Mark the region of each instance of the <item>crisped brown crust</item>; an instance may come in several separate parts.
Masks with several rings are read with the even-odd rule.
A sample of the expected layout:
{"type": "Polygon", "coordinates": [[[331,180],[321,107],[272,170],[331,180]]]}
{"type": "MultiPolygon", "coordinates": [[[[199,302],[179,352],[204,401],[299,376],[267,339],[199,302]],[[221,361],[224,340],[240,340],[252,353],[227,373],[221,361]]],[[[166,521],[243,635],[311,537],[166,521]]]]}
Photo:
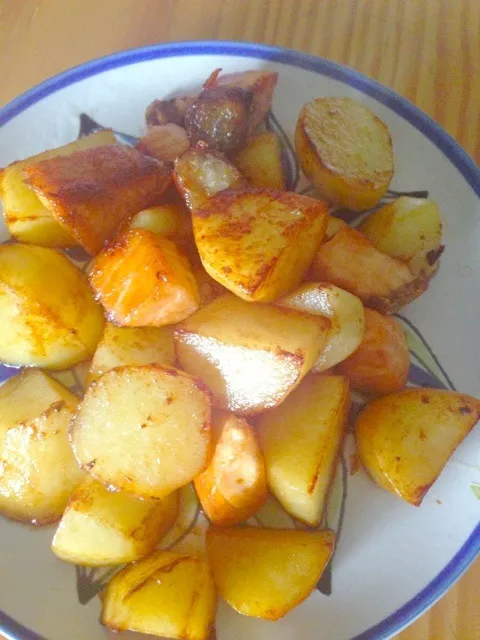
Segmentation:
{"type": "Polygon", "coordinates": [[[147,107],[146,114],[146,123],[148,127],[168,124],[172,123],[180,126],[184,125],[185,112],[195,99],[195,97],[178,97],[166,100],[155,100],[147,107]]]}

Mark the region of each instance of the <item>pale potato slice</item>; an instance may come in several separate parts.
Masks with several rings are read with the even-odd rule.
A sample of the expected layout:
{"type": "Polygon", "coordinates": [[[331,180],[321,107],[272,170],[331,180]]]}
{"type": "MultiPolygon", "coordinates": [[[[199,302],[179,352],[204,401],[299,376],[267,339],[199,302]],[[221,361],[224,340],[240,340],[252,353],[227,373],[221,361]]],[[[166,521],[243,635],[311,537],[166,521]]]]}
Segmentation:
{"type": "Polygon", "coordinates": [[[0,513],[12,519],[40,526],[53,523],[60,518],[73,491],[85,476],[78,466],[68,440],[68,428],[79,400],[62,385],[38,369],[28,369],[8,380],[0,389],[0,513]]]}
{"type": "Polygon", "coordinates": [[[51,369],[64,369],[83,361],[92,355],[100,338],[104,324],[102,308],[96,304],[83,274],[62,254],[52,249],[22,244],[5,244],[0,247],[0,359],[8,364],[28,366],[38,366],[51,369]]]}
{"type": "Polygon", "coordinates": [[[398,391],[405,387],[407,381],[410,364],[410,356],[405,332],[397,320],[391,317],[385,316],[371,309],[365,309],[365,332],[362,342],[354,353],[338,365],[337,372],[349,377],[352,387],[368,393],[384,395],[398,391]]]}
{"type": "Polygon", "coordinates": [[[295,144],[297,153],[303,172],[323,197],[330,202],[354,210],[364,210],[375,206],[387,190],[394,173],[392,141],[387,127],[368,107],[353,99],[345,97],[316,98],[303,106],[297,122],[295,134],[295,144]]]}
{"type": "Polygon", "coordinates": [[[141,211],[134,216],[130,223],[130,228],[139,228],[144,229],[161,234],[179,246],[189,249],[194,243],[193,231],[190,213],[183,203],[167,203],[141,211]]]}
{"type": "Polygon", "coordinates": [[[140,365],[154,363],[165,365],[173,365],[175,361],[175,354],[172,327],[118,327],[110,323],[106,323],[102,337],[95,352],[88,375],[87,384],[95,380],[106,372],[115,367],[126,365],[140,365]]]}
{"type": "Polygon", "coordinates": [[[128,630],[181,640],[208,640],[214,619],[216,606],[216,592],[208,565],[202,558],[166,551],[157,551],[146,558],[123,569],[109,583],[102,606],[101,622],[108,628],[114,631],[128,630]]]}
{"type": "Polygon", "coordinates": [[[273,132],[265,131],[257,134],[248,141],[246,145],[233,159],[234,164],[237,166],[252,186],[257,187],[269,188],[281,190],[285,190],[285,178],[282,157],[282,151],[279,139],[273,132]]]}
{"type": "Polygon", "coordinates": [[[8,166],[0,175],[0,195],[6,224],[12,236],[21,242],[53,247],[64,247],[73,246],[77,244],[72,235],[57,222],[50,211],[42,204],[33,190],[27,185],[23,171],[24,167],[29,164],[58,156],[69,155],[85,149],[116,143],[116,139],[112,130],[102,130],[74,141],[64,146],[49,150],[8,166]]]}
{"type": "Polygon", "coordinates": [[[225,294],[204,307],[177,327],[175,334],[176,354],[182,368],[199,377],[206,383],[212,392],[216,406],[243,415],[255,414],[281,403],[312,367],[324,345],[330,323],[324,318],[312,316],[288,309],[265,305],[248,303],[231,294],[225,294]]]}
{"type": "Polygon", "coordinates": [[[341,376],[309,375],[299,386],[280,406],[259,416],[256,424],[258,436],[265,456],[268,483],[271,491],[290,515],[311,526],[319,526],[345,433],[350,405],[350,392],[347,378],[341,376]]]}
{"type": "Polygon", "coordinates": [[[461,442],[480,419],[480,400],[460,393],[428,388],[407,389],[374,401],[362,410],[356,419],[355,428],[357,447],[361,460],[372,478],[379,486],[410,503],[419,506],[428,490],[437,478],[450,457],[461,442]]]}
{"type": "Polygon", "coordinates": [[[189,482],[206,467],[210,446],[210,393],[200,381],[174,368],[154,364],[138,366],[125,366],[110,370],[90,385],[72,423],[70,438],[75,454],[82,467],[102,483],[144,498],[161,498],[189,482]]]}
{"type": "Polygon", "coordinates": [[[268,529],[241,527],[221,528],[210,527],[207,531],[207,550],[214,581],[219,593],[235,610],[245,615],[272,620],[278,620],[300,603],[312,592],[321,576],[333,551],[335,536],[334,532],[329,530],[319,531],[268,529]]]}
{"type": "Polygon", "coordinates": [[[264,459],[254,429],[243,419],[231,413],[217,412],[214,416],[212,427],[214,446],[213,454],[208,468],[195,479],[195,488],[203,509],[210,521],[217,525],[227,525],[238,524],[249,519],[261,508],[267,497],[267,489],[264,459]]]}
{"type": "Polygon", "coordinates": [[[311,263],[318,247],[323,239],[327,223],[327,207],[323,202],[297,194],[265,189],[250,189],[222,192],[210,199],[204,208],[194,211],[192,217],[196,243],[204,267],[211,276],[228,289],[245,300],[267,302],[275,300],[300,283],[311,263]]]}
{"type": "Polygon", "coordinates": [[[124,492],[112,492],[97,481],[87,477],[73,494],[62,517],[52,542],[52,550],[62,560],[80,565],[93,566],[100,566],[125,563],[137,560],[151,553],[176,520],[179,511],[178,494],[174,492],[159,500],[149,500],[141,499],[124,492]]]}
{"type": "Polygon", "coordinates": [[[325,344],[312,369],[315,372],[325,371],[342,361],[353,353],[359,346],[363,339],[365,327],[365,319],[364,308],[361,300],[352,294],[331,284],[325,283],[303,283],[298,289],[277,301],[278,305],[321,316],[330,320],[331,324],[325,344]]]}

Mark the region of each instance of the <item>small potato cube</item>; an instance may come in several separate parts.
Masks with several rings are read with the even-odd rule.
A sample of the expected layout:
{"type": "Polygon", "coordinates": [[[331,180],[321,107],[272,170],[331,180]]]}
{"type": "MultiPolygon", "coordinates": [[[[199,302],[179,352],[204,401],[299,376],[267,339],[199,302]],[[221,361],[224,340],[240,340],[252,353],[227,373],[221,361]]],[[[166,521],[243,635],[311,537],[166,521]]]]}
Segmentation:
{"type": "Polygon", "coordinates": [[[246,421],[230,413],[218,412],[214,417],[212,427],[214,446],[213,456],[207,469],[195,479],[195,487],[203,509],[210,521],[217,525],[226,525],[239,524],[254,516],[266,500],[267,490],[264,459],[254,430],[246,421]]]}
{"type": "Polygon", "coordinates": [[[216,607],[216,593],[209,567],[203,559],[167,551],[157,551],[146,558],[123,569],[109,583],[103,602],[101,620],[106,627],[114,631],[129,630],[179,640],[208,640],[213,625],[216,607]]]}
{"type": "Polygon", "coordinates": [[[310,526],[319,526],[345,433],[350,405],[350,394],[348,380],[342,376],[310,375],[299,386],[280,406],[261,415],[257,421],[257,432],[265,458],[268,483],[271,491],[289,514],[310,526]]]}
{"type": "Polygon", "coordinates": [[[288,394],[296,387],[312,366],[323,347],[330,324],[325,318],[310,316],[289,309],[245,302],[231,294],[225,294],[204,307],[187,320],[179,325],[175,333],[176,351],[181,367],[202,379],[212,391],[216,406],[243,415],[255,414],[281,403],[288,394]]]}
{"type": "Polygon", "coordinates": [[[327,530],[322,531],[285,529],[264,529],[243,526],[230,528],[218,527],[210,527],[207,531],[207,550],[214,581],[219,593],[235,610],[244,615],[273,620],[278,620],[300,603],[313,591],[324,570],[333,551],[335,535],[333,531],[327,530]]]}
{"type": "Polygon", "coordinates": [[[185,129],[177,124],[171,123],[153,126],[149,128],[148,132],[140,139],[136,146],[137,150],[145,154],[164,162],[172,162],[189,148],[190,144],[185,129]]]}
{"type": "Polygon", "coordinates": [[[137,560],[151,553],[176,520],[179,508],[177,493],[172,493],[160,500],[142,500],[127,493],[110,491],[97,481],[87,477],[73,494],[59,524],[52,543],[52,550],[60,559],[76,564],[90,566],[100,566],[125,563],[137,560]]]}
{"type": "Polygon", "coordinates": [[[39,366],[50,369],[65,369],[86,359],[92,355],[100,338],[104,324],[102,309],[96,304],[83,274],[62,254],[52,249],[24,244],[5,244],[0,246],[0,359],[7,364],[26,366],[39,366]]]}
{"type": "Polygon", "coordinates": [[[275,300],[300,283],[311,263],[317,249],[324,236],[327,220],[327,209],[325,203],[297,194],[265,189],[250,189],[222,192],[211,198],[204,208],[193,212],[193,225],[196,243],[204,267],[212,277],[238,296],[249,301],[269,302],[275,300]]]}
{"type": "Polygon", "coordinates": [[[98,299],[106,310],[109,320],[117,325],[134,327],[149,326],[159,326],[176,323],[192,314],[199,307],[199,295],[196,282],[187,259],[172,242],[160,234],[138,228],[134,228],[125,232],[95,258],[89,276],[91,285],[98,299]]]}
{"type": "Polygon", "coordinates": [[[410,503],[418,507],[428,491],[457,447],[480,419],[480,400],[475,398],[454,392],[427,388],[414,388],[401,391],[373,401],[362,410],[356,419],[355,428],[357,447],[361,460],[372,478],[379,486],[410,503]]]}
{"type": "Polygon", "coordinates": [[[68,429],[79,399],[57,382],[38,369],[28,369],[8,380],[0,389],[0,513],[12,519],[40,526],[56,522],[61,516],[73,491],[85,476],[78,466],[68,440],[68,429]]]}
{"type": "Polygon", "coordinates": [[[386,191],[393,176],[393,156],[392,141],[386,125],[367,107],[354,99],[343,97],[316,98],[304,105],[298,119],[295,134],[295,145],[302,170],[321,195],[329,202],[357,211],[372,208],[378,203],[386,191]]]}
{"type": "Polygon", "coordinates": [[[325,241],[332,239],[340,230],[348,226],[346,222],[342,219],[329,214],[328,218],[327,227],[325,233],[325,241]]]}
{"type": "Polygon", "coordinates": [[[138,366],[124,366],[110,370],[90,385],[72,423],[70,438],[77,460],[90,475],[105,484],[143,498],[162,498],[190,481],[206,468],[210,447],[210,393],[200,381],[174,368],[154,364],[138,366]]]}
{"type": "Polygon", "coordinates": [[[278,137],[272,132],[266,131],[257,134],[247,142],[246,146],[234,157],[233,161],[252,186],[257,187],[285,190],[285,179],[282,158],[282,150],[278,137]]]}
{"type": "Polygon", "coordinates": [[[173,365],[175,361],[175,353],[173,339],[173,330],[169,327],[118,327],[110,323],[107,323],[100,341],[94,355],[87,380],[87,385],[114,367],[126,365],[138,365],[154,363],[165,365],[173,365]]]}
{"type": "Polygon", "coordinates": [[[163,235],[178,246],[189,250],[194,244],[194,238],[190,212],[183,203],[168,203],[147,209],[140,212],[133,217],[130,224],[130,228],[139,228],[148,230],[163,235]]]}
{"type": "Polygon", "coordinates": [[[76,241],[70,233],[59,224],[50,211],[42,204],[33,190],[27,184],[23,172],[24,166],[43,160],[62,155],[69,155],[85,149],[116,143],[116,139],[112,130],[102,130],[58,148],[49,150],[25,160],[11,164],[0,175],[0,193],[6,225],[14,238],[21,242],[53,247],[65,247],[77,245],[76,241]]]}
{"type": "Polygon", "coordinates": [[[428,280],[422,275],[417,277],[412,274],[406,263],[379,252],[369,240],[360,232],[349,227],[344,227],[331,240],[321,245],[316,253],[313,264],[313,274],[320,280],[331,283],[350,292],[360,298],[365,305],[375,309],[382,313],[394,313],[423,293],[428,285],[428,280]]]}
{"type": "Polygon", "coordinates": [[[398,391],[405,387],[407,381],[410,363],[409,352],[405,333],[398,321],[391,317],[385,316],[373,310],[365,309],[365,332],[362,342],[355,352],[338,365],[337,371],[349,378],[352,387],[369,393],[383,395],[398,391]]]}
{"type": "Polygon", "coordinates": [[[100,252],[106,242],[112,240],[132,215],[149,206],[156,203],[170,182],[169,172],[160,162],[124,145],[117,144],[79,151],[68,156],[60,156],[26,165],[23,170],[28,186],[32,188],[42,203],[77,242],[89,253],[95,255],[100,252]]]}

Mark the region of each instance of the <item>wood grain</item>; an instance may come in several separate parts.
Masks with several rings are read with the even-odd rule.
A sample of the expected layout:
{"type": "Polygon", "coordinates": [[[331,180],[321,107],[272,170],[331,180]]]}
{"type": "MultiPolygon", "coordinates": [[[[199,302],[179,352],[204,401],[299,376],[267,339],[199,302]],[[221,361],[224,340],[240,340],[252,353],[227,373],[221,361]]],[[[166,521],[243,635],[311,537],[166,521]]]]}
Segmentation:
{"type": "MultiPolygon", "coordinates": [[[[457,140],[478,163],[480,157],[480,0],[0,0],[0,68],[3,72],[0,87],[0,105],[59,71],[93,58],[127,48],[172,40],[224,39],[262,42],[301,50],[349,65],[391,87],[414,103],[436,120],[457,140]]],[[[398,640],[480,640],[480,560],[467,573],[436,606],[398,636],[398,640]]]]}

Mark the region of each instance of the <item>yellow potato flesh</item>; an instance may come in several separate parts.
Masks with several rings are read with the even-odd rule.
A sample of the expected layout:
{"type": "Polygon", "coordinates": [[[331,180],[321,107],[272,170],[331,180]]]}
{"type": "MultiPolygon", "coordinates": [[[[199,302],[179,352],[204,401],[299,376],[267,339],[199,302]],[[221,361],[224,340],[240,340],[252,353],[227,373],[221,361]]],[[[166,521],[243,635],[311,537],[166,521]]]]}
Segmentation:
{"type": "Polygon", "coordinates": [[[283,169],[281,145],[277,136],[273,132],[265,131],[254,136],[240,152],[233,159],[234,163],[248,180],[252,186],[285,190],[285,178],[283,169]]]}
{"type": "Polygon", "coordinates": [[[130,223],[130,227],[145,229],[163,235],[180,246],[194,244],[193,232],[190,213],[185,205],[168,203],[147,209],[140,212],[133,217],[130,223]]]}

